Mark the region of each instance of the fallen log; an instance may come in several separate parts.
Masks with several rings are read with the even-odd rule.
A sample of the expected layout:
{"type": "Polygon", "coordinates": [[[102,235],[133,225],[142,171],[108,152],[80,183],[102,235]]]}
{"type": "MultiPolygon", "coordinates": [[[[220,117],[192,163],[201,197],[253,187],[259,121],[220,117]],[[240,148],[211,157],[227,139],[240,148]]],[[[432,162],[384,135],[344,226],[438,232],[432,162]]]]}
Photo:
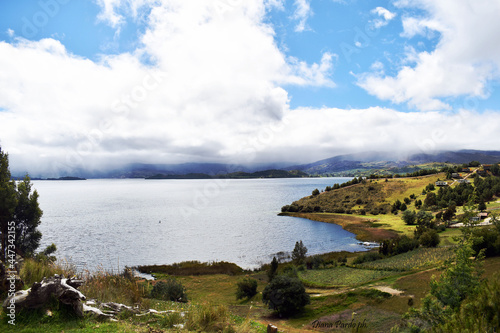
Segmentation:
{"type": "Polygon", "coordinates": [[[3,303],[3,308],[6,309],[11,304],[15,304],[16,311],[23,309],[36,309],[48,304],[53,297],[60,301],[61,303],[69,305],[72,307],[77,316],[83,317],[83,310],[82,301],[86,299],[86,298],[81,292],[76,289],[83,284],[83,281],[69,278],[65,278],[56,274],[53,277],[45,278],[40,282],[34,283],[30,289],[19,291],[7,298],[3,303]]]}

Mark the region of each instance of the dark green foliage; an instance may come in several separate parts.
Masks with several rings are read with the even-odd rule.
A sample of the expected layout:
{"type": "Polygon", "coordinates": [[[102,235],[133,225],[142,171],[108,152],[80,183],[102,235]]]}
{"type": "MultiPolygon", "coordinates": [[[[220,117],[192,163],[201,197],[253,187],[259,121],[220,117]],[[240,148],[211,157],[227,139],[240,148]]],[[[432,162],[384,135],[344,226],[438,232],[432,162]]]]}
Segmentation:
{"type": "Polygon", "coordinates": [[[416,215],[418,215],[414,212],[416,211],[406,210],[403,212],[402,219],[407,225],[414,225],[416,222],[416,215]]]}
{"type": "Polygon", "coordinates": [[[307,252],[308,251],[306,245],[305,247],[301,239],[299,242],[296,242],[294,249],[293,249],[291,257],[294,262],[298,264],[302,264],[304,262],[307,252]]]}
{"type": "Polygon", "coordinates": [[[407,197],[404,198],[404,203],[407,205],[411,203],[411,199],[407,197]]]}
{"type": "Polygon", "coordinates": [[[324,259],[320,256],[316,255],[316,256],[307,257],[306,264],[307,269],[319,269],[320,267],[320,266],[324,264],[324,259]]]}
{"type": "Polygon", "coordinates": [[[500,326],[500,284],[499,275],[496,276],[482,284],[476,296],[471,298],[462,305],[459,313],[444,319],[445,322],[434,328],[434,331],[439,332],[496,332],[500,326]]]}
{"type": "Polygon", "coordinates": [[[424,232],[420,235],[419,240],[420,244],[424,247],[436,247],[438,246],[440,242],[440,238],[436,230],[431,229],[424,232]]]}
{"type": "Polygon", "coordinates": [[[257,288],[258,284],[256,279],[251,278],[247,277],[237,283],[237,288],[236,297],[237,299],[250,298],[257,294],[257,288]]]}
{"type": "Polygon", "coordinates": [[[415,203],[415,207],[418,209],[420,209],[422,205],[422,201],[419,199],[420,200],[416,200],[415,203]]]}
{"type": "Polygon", "coordinates": [[[320,192],[316,187],[316,189],[312,191],[312,195],[315,196],[320,194],[320,192]]]}
{"type": "Polygon", "coordinates": [[[481,211],[485,211],[487,208],[485,203],[483,199],[481,199],[478,205],[478,210],[481,211]]]}
{"type": "Polygon", "coordinates": [[[411,238],[405,235],[395,239],[390,239],[384,240],[380,243],[379,252],[381,255],[388,256],[392,256],[403,253],[408,252],[419,247],[419,242],[417,239],[411,238]]]}
{"type": "Polygon", "coordinates": [[[482,164],[480,162],[476,161],[472,161],[467,164],[471,167],[478,167],[482,164]]]}
{"type": "Polygon", "coordinates": [[[185,290],[182,284],[173,278],[169,278],[166,282],[164,281],[158,281],[153,287],[151,293],[151,297],[153,298],[166,300],[178,302],[187,302],[188,300],[185,290]]]}
{"type": "Polygon", "coordinates": [[[379,253],[371,252],[367,252],[369,253],[362,254],[357,256],[353,262],[354,265],[360,264],[365,262],[369,262],[378,260],[383,258],[383,256],[379,253]]]}
{"type": "Polygon", "coordinates": [[[486,257],[488,257],[500,255],[500,232],[495,228],[473,228],[472,234],[474,237],[472,245],[472,248],[477,255],[483,249],[486,257]]]}
{"type": "Polygon", "coordinates": [[[273,257],[273,259],[270,265],[270,267],[267,273],[268,277],[268,281],[272,281],[275,276],[276,276],[278,268],[278,262],[276,258],[277,257],[273,257]]]}
{"type": "MultiPolygon", "coordinates": [[[[14,245],[15,252],[24,257],[28,257],[33,256],[40,243],[41,235],[40,231],[37,229],[41,221],[42,212],[38,203],[38,194],[36,190],[32,192],[32,185],[28,176],[26,177],[16,185],[10,178],[8,155],[0,149],[0,234],[1,240],[0,259],[4,261],[6,258],[8,244],[14,245]],[[8,236],[9,232],[15,232],[15,238],[14,243],[8,243],[8,236]]],[[[11,259],[15,254],[9,253],[11,259]]]]}
{"type": "Polygon", "coordinates": [[[437,206],[437,197],[435,193],[431,192],[428,192],[424,201],[424,207],[429,208],[435,206],[437,206]]]}
{"type": "Polygon", "coordinates": [[[272,280],[265,288],[262,295],[263,302],[269,306],[269,308],[281,315],[291,315],[301,310],[305,306],[310,303],[310,299],[301,281],[297,278],[293,278],[283,275],[279,275],[272,280]]]}
{"type": "Polygon", "coordinates": [[[192,275],[206,275],[215,274],[238,275],[243,273],[243,269],[235,264],[222,261],[221,262],[203,263],[196,261],[186,261],[188,262],[175,263],[171,265],[153,265],[137,266],[140,273],[162,273],[170,275],[177,275],[181,276],[192,275]]]}

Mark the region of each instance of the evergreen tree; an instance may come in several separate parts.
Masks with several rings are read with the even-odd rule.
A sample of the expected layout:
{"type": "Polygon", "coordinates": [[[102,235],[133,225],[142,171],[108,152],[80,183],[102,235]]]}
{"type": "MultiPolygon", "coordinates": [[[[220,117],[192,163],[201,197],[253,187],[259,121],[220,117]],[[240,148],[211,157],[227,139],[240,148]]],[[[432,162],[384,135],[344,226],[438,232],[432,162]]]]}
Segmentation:
{"type": "Polygon", "coordinates": [[[268,272],[268,279],[270,283],[276,275],[278,267],[278,262],[276,258],[277,257],[273,257],[273,259],[271,263],[270,268],[268,272]]]}
{"type": "Polygon", "coordinates": [[[17,205],[16,194],[16,189],[15,182],[11,180],[11,176],[9,168],[8,154],[4,153],[0,147],[0,238],[1,242],[0,247],[0,261],[6,261],[6,252],[8,241],[8,236],[9,226],[12,225],[12,220],[17,205]]]}
{"type": "Polygon", "coordinates": [[[7,257],[14,260],[14,252],[23,256],[32,256],[40,244],[41,234],[37,228],[41,221],[42,212],[39,207],[37,190],[33,191],[29,176],[27,176],[16,186],[15,182],[11,180],[11,175],[9,169],[8,155],[0,149],[0,227],[1,239],[0,260],[5,261],[7,257]]]}
{"type": "Polygon", "coordinates": [[[301,239],[300,242],[296,242],[295,246],[292,252],[292,260],[298,264],[302,264],[304,262],[307,252],[307,247],[305,247],[301,239]]]}

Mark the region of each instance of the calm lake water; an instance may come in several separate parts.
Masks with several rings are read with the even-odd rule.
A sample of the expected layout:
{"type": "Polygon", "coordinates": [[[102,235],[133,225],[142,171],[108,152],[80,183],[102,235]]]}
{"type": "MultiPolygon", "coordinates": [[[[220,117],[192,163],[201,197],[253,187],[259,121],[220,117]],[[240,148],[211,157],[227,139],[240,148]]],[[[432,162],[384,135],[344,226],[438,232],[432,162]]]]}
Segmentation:
{"type": "Polygon", "coordinates": [[[189,260],[233,262],[245,268],[254,268],[265,262],[270,262],[273,255],[281,251],[290,252],[299,239],[309,248],[308,255],[342,250],[357,251],[366,249],[351,234],[336,225],[289,217],[277,216],[282,206],[309,194],[316,188],[322,189],[329,185],[345,182],[349,178],[308,178],[302,179],[199,180],[145,180],[141,179],[68,181],[32,181],[40,195],[39,202],[44,213],[39,229],[43,233],[41,249],[54,242],[58,249],[57,256],[66,258],[79,267],[93,270],[100,266],[109,270],[123,269],[124,265],[165,264],[189,260]]]}

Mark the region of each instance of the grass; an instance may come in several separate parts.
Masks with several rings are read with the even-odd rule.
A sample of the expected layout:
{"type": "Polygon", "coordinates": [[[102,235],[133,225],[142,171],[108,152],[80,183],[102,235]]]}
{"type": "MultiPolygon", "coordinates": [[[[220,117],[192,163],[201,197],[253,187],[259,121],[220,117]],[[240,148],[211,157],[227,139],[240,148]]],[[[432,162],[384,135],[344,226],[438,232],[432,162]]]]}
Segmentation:
{"type": "Polygon", "coordinates": [[[356,286],[362,285],[372,281],[387,277],[395,274],[395,272],[379,270],[361,269],[341,266],[336,268],[317,270],[310,270],[299,272],[299,278],[303,281],[305,285],[312,287],[333,287],[356,286]]]}
{"type": "Polygon", "coordinates": [[[454,253],[452,248],[447,247],[445,248],[420,248],[388,258],[370,262],[366,262],[359,265],[359,267],[367,269],[398,271],[420,270],[441,264],[445,260],[452,258],[454,253]]]}
{"type": "Polygon", "coordinates": [[[76,272],[76,268],[67,262],[65,261],[60,261],[52,262],[48,260],[40,261],[29,258],[24,261],[20,272],[20,276],[24,283],[26,288],[28,288],[35,282],[39,282],[45,277],[52,276],[55,274],[64,275],[65,277],[69,277],[73,276],[76,272]]]}

